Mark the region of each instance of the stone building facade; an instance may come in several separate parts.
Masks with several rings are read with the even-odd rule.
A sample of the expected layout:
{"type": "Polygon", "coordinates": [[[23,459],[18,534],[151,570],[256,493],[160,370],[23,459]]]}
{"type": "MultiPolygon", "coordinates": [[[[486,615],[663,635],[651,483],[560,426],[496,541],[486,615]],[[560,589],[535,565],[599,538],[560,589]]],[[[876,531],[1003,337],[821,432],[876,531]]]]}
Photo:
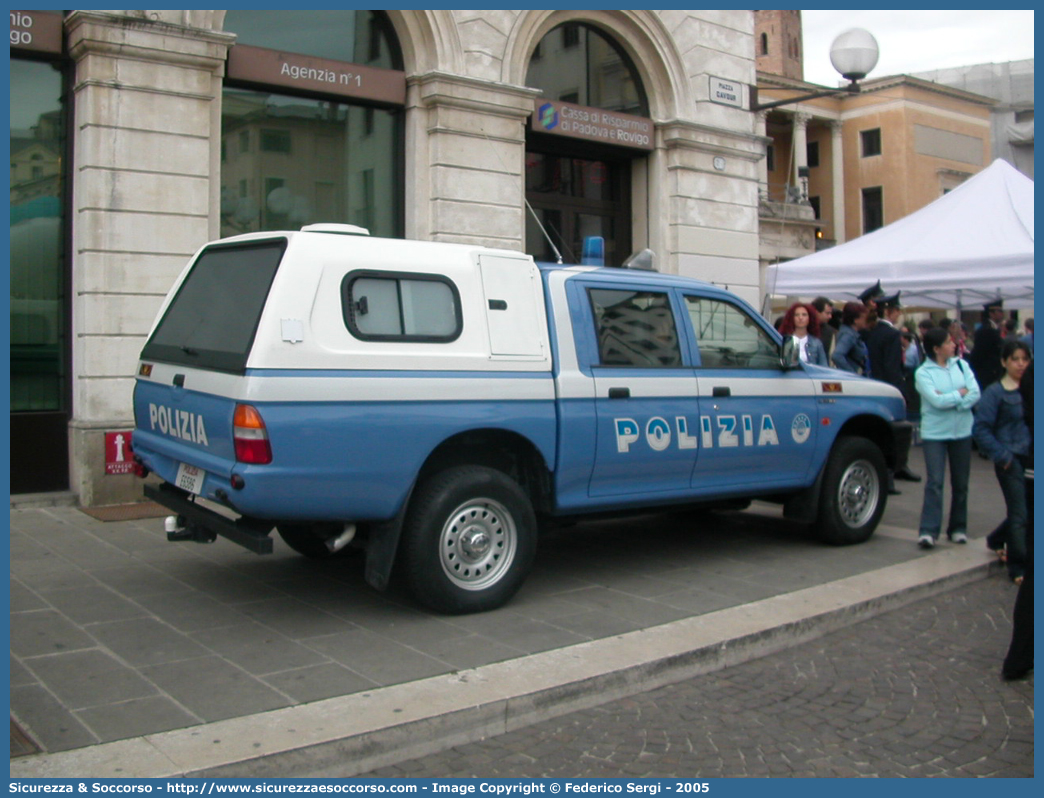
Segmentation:
{"type": "Polygon", "coordinates": [[[293,229],[311,221],[362,223],[380,235],[492,245],[547,255],[537,217],[568,261],[575,258],[583,235],[602,234],[615,264],[646,246],[656,252],[660,269],[720,283],[758,303],[758,168],[767,144],[749,110],[749,86],[755,82],[754,25],[751,11],[310,11],[254,12],[211,10],[112,11],[12,12],[12,493],[70,490],[84,506],[136,500],[140,487],[125,471],[136,359],[164,295],[195,250],[208,240],[250,229],[293,229]]]}

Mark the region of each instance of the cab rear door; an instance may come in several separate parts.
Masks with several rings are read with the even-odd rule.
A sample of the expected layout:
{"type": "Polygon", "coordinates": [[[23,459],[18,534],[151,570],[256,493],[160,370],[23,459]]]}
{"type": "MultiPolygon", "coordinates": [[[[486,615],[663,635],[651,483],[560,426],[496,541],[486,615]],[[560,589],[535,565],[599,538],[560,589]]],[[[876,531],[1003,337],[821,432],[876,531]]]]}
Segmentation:
{"type": "Polygon", "coordinates": [[[678,315],[681,310],[674,292],[662,286],[612,283],[601,284],[591,281],[582,286],[597,349],[591,367],[595,391],[596,425],[596,448],[589,491],[591,497],[621,496],[633,501],[642,495],[655,499],[671,493],[687,493],[698,452],[691,425],[698,416],[697,382],[692,371],[689,346],[680,331],[678,315]]]}

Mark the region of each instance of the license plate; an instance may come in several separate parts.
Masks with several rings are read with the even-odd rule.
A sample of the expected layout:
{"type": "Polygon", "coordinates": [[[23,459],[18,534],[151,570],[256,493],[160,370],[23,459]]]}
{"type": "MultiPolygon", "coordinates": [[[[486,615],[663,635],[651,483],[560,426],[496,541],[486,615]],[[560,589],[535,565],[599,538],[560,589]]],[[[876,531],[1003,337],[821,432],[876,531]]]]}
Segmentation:
{"type": "Polygon", "coordinates": [[[197,495],[201,495],[206,474],[204,470],[197,467],[182,463],[178,469],[175,482],[176,486],[197,495]]]}

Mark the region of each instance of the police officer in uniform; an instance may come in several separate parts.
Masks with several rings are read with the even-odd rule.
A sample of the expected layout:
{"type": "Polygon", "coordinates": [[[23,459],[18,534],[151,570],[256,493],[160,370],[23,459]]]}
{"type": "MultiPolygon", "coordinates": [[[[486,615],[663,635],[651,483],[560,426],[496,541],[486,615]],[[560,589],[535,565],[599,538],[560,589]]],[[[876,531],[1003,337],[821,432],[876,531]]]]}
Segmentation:
{"type": "Polygon", "coordinates": [[[879,279],[875,285],[870,286],[858,295],[858,300],[872,310],[876,310],[876,301],[885,295],[879,279]]]}
{"type": "Polygon", "coordinates": [[[1001,351],[1003,344],[1001,329],[1004,319],[1003,299],[998,298],[984,304],[981,324],[974,334],[972,351],[969,358],[970,365],[982,390],[1002,377],[1004,372],[1001,362],[1001,351]]]}
{"type": "MultiPolygon", "coordinates": [[[[864,344],[869,344],[869,335],[876,325],[879,317],[878,312],[878,300],[885,295],[879,279],[875,284],[869,287],[858,295],[858,300],[868,308],[868,312],[865,325],[860,331],[860,337],[864,344]]],[[[872,374],[873,363],[870,359],[870,370],[872,374]]]]}
{"type": "MultiPolygon", "coordinates": [[[[899,291],[890,296],[881,296],[876,302],[880,316],[877,324],[868,336],[867,343],[871,365],[871,377],[886,382],[903,392],[905,386],[904,361],[900,331],[895,327],[902,315],[899,291]]],[[[913,424],[905,421],[896,425],[896,466],[891,476],[895,479],[917,482],[922,478],[909,470],[908,460],[913,434],[913,424]]],[[[893,480],[889,481],[889,492],[897,495],[893,480]]]]}

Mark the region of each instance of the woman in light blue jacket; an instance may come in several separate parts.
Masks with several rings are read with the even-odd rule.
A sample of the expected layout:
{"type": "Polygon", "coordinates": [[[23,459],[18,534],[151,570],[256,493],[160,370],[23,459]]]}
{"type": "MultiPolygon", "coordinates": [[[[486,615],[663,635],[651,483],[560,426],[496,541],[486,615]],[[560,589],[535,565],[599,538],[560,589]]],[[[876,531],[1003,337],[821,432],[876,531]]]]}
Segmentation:
{"type": "Polygon", "coordinates": [[[918,545],[928,550],[934,547],[941,530],[943,487],[947,458],[950,466],[951,502],[947,534],[950,541],[962,544],[967,542],[967,503],[974,418],[972,408],[980,398],[980,388],[971,370],[962,359],[955,357],[956,344],[946,330],[934,327],[924,335],[925,360],[915,373],[915,386],[921,398],[921,434],[927,473],[919,530],[918,545]]]}

